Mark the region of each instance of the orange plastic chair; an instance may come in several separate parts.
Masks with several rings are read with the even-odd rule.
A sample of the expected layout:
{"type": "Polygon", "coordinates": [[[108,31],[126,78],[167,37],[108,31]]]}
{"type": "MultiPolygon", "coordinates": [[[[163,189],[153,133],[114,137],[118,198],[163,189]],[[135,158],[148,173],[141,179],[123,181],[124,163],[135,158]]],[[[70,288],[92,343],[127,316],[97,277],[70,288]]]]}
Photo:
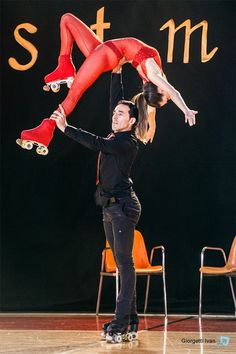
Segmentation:
{"type": "MultiPolygon", "coordinates": [[[[164,305],[164,309],[165,317],[167,317],[167,299],[166,292],[165,269],[165,250],[164,246],[156,246],[152,248],[149,261],[145,244],[142,234],[136,229],[134,235],[134,240],[133,251],[132,251],[134,262],[136,274],[137,276],[142,275],[147,277],[146,293],[145,298],[144,313],[146,313],[147,307],[151,275],[162,275],[163,283],[164,305]],[[153,256],[156,250],[161,250],[162,254],[162,260],[161,265],[152,265],[153,256]]],[[[96,315],[100,314],[99,313],[102,287],[103,280],[103,276],[112,276],[116,278],[116,297],[118,296],[119,286],[119,275],[112,252],[109,246],[108,242],[106,242],[106,248],[102,252],[102,261],[101,266],[99,286],[98,293],[96,311],[96,315]]]]}
{"type": "Polygon", "coordinates": [[[222,248],[210,247],[204,247],[201,252],[201,266],[199,270],[200,272],[200,277],[199,300],[199,317],[203,316],[202,315],[202,288],[203,276],[225,276],[229,278],[229,281],[233,300],[235,311],[235,317],[236,315],[236,299],[233,285],[231,277],[235,277],[236,275],[236,236],[235,236],[233,241],[231,247],[229,255],[228,260],[227,259],[224,251],[222,248]],[[213,267],[205,266],[204,263],[205,250],[217,251],[219,251],[222,253],[225,263],[225,265],[221,267],[213,267]]]}

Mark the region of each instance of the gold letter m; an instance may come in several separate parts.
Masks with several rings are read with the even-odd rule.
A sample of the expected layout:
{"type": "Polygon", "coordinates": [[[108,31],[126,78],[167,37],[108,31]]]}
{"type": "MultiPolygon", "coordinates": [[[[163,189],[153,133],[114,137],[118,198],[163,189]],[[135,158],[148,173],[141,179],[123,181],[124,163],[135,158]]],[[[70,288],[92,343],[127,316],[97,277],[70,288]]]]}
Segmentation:
{"type": "Polygon", "coordinates": [[[216,46],[208,55],[207,53],[207,40],[208,22],[204,20],[198,24],[191,28],[191,21],[192,20],[188,19],[181,24],[175,29],[175,23],[173,19],[171,19],[163,25],[160,29],[161,31],[169,27],[168,44],[168,48],[167,61],[168,63],[173,62],[173,58],[174,42],[176,32],[183,27],[185,27],[185,35],[184,50],[183,63],[189,63],[189,53],[190,41],[190,37],[193,32],[200,27],[202,27],[201,50],[201,62],[206,62],[210,60],[214,55],[218,49],[216,46]]]}

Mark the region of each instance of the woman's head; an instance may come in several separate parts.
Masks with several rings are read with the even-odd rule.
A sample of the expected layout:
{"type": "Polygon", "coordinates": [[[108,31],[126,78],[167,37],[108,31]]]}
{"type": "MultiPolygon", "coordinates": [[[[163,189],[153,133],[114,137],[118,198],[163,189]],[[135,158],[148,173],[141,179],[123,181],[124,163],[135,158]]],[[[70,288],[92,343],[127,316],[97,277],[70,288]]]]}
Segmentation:
{"type": "Polygon", "coordinates": [[[160,108],[166,104],[170,98],[169,95],[164,92],[165,91],[159,88],[151,82],[146,82],[143,86],[143,91],[144,97],[148,105],[152,107],[159,108],[160,108]]]}

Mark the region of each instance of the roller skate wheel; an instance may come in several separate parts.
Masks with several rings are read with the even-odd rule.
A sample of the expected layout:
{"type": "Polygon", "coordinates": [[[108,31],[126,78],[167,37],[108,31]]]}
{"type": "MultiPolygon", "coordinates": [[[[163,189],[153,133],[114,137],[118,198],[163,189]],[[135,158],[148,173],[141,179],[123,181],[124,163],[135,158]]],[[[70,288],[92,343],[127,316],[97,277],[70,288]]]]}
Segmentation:
{"type": "Polygon", "coordinates": [[[48,149],[46,147],[42,146],[38,146],[36,150],[37,154],[42,155],[47,155],[48,153],[48,149]]]}
{"type": "Polygon", "coordinates": [[[128,341],[128,333],[124,333],[122,336],[123,341],[128,341]]]}
{"type": "Polygon", "coordinates": [[[31,150],[33,147],[33,143],[29,141],[23,141],[22,146],[24,149],[31,150]]]}
{"type": "Polygon", "coordinates": [[[134,341],[138,339],[138,333],[137,332],[134,332],[130,333],[132,337],[132,341],[134,341]]]}
{"type": "Polygon", "coordinates": [[[25,141],[21,141],[21,147],[24,149],[26,149],[26,142],[25,141]]]}
{"type": "Polygon", "coordinates": [[[48,153],[48,149],[45,147],[43,147],[42,150],[42,155],[47,155],[48,153]]]}
{"type": "Polygon", "coordinates": [[[44,85],[43,88],[44,91],[49,92],[50,90],[50,86],[46,85],[44,85]]]}
{"type": "Polygon", "coordinates": [[[133,337],[132,333],[128,333],[126,337],[126,340],[130,342],[134,340],[133,337]]]}
{"type": "Polygon", "coordinates": [[[109,343],[113,341],[113,337],[107,333],[105,337],[107,343],[108,342],[109,343]]]}
{"type": "Polygon", "coordinates": [[[117,343],[121,343],[122,341],[122,336],[120,335],[114,335],[114,342],[117,343]]]}
{"type": "Polygon", "coordinates": [[[59,92],[60,88],[60,85],[56,83],[52,83],[51,86],[52,91],[55,93],[59,92]]]}

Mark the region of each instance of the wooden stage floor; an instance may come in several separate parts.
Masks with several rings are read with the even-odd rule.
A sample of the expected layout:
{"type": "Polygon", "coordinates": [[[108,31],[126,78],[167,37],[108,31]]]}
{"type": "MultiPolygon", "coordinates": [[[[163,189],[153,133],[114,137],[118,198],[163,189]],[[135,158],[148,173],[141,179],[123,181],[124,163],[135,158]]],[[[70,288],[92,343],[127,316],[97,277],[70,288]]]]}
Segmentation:
{"type": "Polygon", "coordinates": [[[138,340],[134,342],[117,344],[109,344],[102,340],[100,335],[103,323],[112,319],[112,316],[102,315],[98,317],[93,315],[67,314],[54,314],[0,314],[0,353],[5,354],[72,354],[121,353],[149,354],[153,353],[160,354],[210,354],[217,353],[221,354],[225,353],[232,354],[236,354],[236,319],[232,317],[210,317],[199,320],[197,316],[169,316],[167,320],[160,316],[140,316],[140,327],[138,340]]]}

